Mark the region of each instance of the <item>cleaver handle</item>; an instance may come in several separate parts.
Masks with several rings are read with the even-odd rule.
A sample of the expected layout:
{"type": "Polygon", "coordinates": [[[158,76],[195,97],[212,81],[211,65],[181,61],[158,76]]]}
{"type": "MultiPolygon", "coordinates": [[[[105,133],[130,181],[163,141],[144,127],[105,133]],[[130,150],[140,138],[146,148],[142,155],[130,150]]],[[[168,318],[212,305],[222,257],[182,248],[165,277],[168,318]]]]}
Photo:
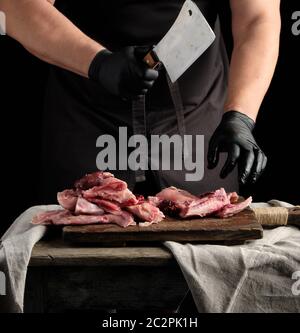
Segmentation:
{"type": "Polygon", "coordinates": [[[161,63],[153,50],[149,51],[143,59],[143,60],[149,67],[149,68],[153,69],[158,70],[162,67],[162,63],[161,63]]]}
{"type": "Polygon", "coordinates": [[[292,225],[299,226],[300,228],[300,206],[297,206],[295,207],[287,209],[289,210],[288,221],[288,225],[292,225]]]}
{"type": "MultiPolygon", "coordinates": [[[[296,207],[286,209],[288,210],[288,217],[286,225],[292,225],[300,227],[300,206],[294,206],[296,207]]],[[[272,217],[272,207],[269,207],[265,217],[263,213],[260,213],[262,227],[273,227],[284,226],[284,224],[279,224],[277,223],[273,225],[274,224],[270,223],[270,219],[268,218],[272,217]]],[[[259,210],[260,209],[253,208],[253,211],[259,210]]]]}

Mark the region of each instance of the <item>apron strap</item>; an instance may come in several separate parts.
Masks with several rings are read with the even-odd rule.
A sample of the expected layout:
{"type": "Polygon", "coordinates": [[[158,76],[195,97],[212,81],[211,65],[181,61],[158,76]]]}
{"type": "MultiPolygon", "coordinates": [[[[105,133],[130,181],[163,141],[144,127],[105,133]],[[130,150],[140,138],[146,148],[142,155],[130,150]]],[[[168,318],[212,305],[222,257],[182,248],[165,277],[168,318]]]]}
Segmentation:
{"type": "MultiPolygon", "coordinates": [[[[145,99],[145,95],[141,95],[132,101],[132,118],[133,134],[136,135],[142,135],[146,137],[147,130],[146,123],[146,116],[145,99]]],[[[141,182],[146,180],[145,171],[146,170],[143,170],[139,169],[135,171],[135,181],[137,182],[141,182]]],[[[144,151],[143,154],[146,158],[146,155],[144,151]]]]}
{"type": "Polygon", "coordinates": [[[174,106],[176,114],[178,130],[180,136],[181,136],[183,144],[183,148],[182,157],[184,161],[187,156],[188,156],[189,152],[188,153],[188,148],[184,138],[186,131],[184,116],[184,108],[178,82],[176,80],[173,84],[167,72],[166,74],[167,80],[171,96],[174,106]]]}
{"type": "MultiPolygon", "coordinates": [[[[179,87],[178,82],[172,83],[167,73],[166,74],[169,88],[172,100],[174,105],[176,116],[179,135],[182,137],[183,146],[182,159],[184,160],[189,154],[187,145],[184,139],[186,132],[184,117],[184,109],[181,95],[179,87]]],[[[132,118],[133,134],[136,135],[140,134],[147,137],[146,111],[145,102],[145,95],[141,95],[132,101],[132,118]]],[[[141,182],[146,180],[145,171],[140,169],[135,171],[135,182],[141,182]]]]}

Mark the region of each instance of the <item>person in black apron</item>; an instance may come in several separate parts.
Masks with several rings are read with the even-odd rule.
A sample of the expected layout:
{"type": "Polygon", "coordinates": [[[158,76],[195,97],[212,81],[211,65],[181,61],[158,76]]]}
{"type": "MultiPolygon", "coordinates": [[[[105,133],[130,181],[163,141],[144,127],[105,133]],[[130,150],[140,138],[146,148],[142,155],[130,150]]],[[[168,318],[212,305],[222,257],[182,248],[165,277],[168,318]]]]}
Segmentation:
{"type": "MultiPolygon", "coordinates": [[[[160,72],[158,78],[150,71],[144,87],[139,83],[133,94],[140,95],[148,91],[144,98],[137,100],[129,94],[124,98],[110,81],[109,74],[101,72],[101,79],[106,75],[107,82],[96,82],[102,64],[111,61],[110,54],[125,54],[125,48],[132,45],[139,46],[152,46],[158,43],[172,25],[180,10],[184,1],[114,1],[90,1],[85,5],[72,1],[62,1],[57,3],[58,9],[86,34],[106,47],[109,51],[98,53],[91,65],[89,79],[57,67],[51,67],[46,93],[43,132],[42,198],[44,203],[55,202],[56,192],[72,186],[73,182],[86,173],[96,171],[96,157],[100,150],[96,146],[96,139],[103,134],[109,134],[117,138],[119,127],[124,126],[128,128],[128,136],[139,133],[148,136],[155,134],[205,135],[205,155],[210,141],[210,169],[205,165],[204,177],[201,181],[191,182],[185,180],[185,170],[136,172],[129,170],[112,170],[115,176],[127,181],[129,187],[139,193],[152,194],[167,186],[175,186],[197,194],[223,187],[228,191],[238,191],[238,178],[237,169],[232,170],[235,164],[227,161],[226,169],[221,178],[220,171],[226,160],[226,155],[220,153],[220,163],[216,167],[218,151],[229,152],[224,142],[218,146],[218,141],[223,134],[223,128],[230,124],[228,132],[232,131],[231,125],[241,127],[245,136],[244,141],[248,144],[251,137],[251,119],[238,119],[242,115],[233,114],[221,121],[225,124],[215,132],[222,118],[228,78],[228,60],[220,29],[217,0],[199,0],[195,1],[213,29],[216,35],[216,39],[212,46],[186,71],[174,85],[169,82],[164,71],[160,72]]],[[[257,174],[264,168],[266,160],[262,154],[257,174]]],[[[253,138],[252,144],[260,151],[253,138]]],[[[116,66],[120,65],[116,56],[116,66]]],[[[134,53],[134,48],[127,51],[134,53]]],[[[134,54],[126,55],[133,58],[134,54]]]]}

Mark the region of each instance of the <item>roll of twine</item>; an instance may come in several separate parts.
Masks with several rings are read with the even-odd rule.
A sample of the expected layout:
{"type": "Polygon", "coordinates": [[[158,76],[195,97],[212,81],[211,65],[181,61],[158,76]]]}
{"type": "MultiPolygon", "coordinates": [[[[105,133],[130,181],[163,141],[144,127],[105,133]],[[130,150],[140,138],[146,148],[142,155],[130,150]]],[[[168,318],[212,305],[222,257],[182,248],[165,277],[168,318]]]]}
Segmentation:
{"type": "Polygon", "coordinates": [[[288,221],[289,212],[287,208],[283,207],[259,207],[257,208],[253,208],[253,210],[259,223],[265,226],[283,226],[287,225],[288,221]]]}

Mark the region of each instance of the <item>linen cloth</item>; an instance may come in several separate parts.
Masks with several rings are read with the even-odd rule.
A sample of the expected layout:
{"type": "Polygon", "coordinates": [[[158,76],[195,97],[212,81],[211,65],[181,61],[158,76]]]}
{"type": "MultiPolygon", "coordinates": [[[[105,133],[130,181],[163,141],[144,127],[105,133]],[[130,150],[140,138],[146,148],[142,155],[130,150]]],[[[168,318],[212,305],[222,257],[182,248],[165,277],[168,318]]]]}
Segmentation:
{"type": "Polygon", "coordinates": [[[40,225],[35,225],[31,224],[33,216],[40,212],[48,210],[60,209],[61,207],[57,205],[48,205],[46,206],[39,206],[31,207],[18,217],[4,235],[2,236],[0,246],[0,271],[5,274],[6,282],[6,295],[0,295],[0,312],[6,312],[19,313],[23,312],[23,305],[25,285],[27,269],[33,247],[44,235],[48,227],[40,225]]]}
{"type": "MultiPolygon", "coordinates": [[[[203,245],[182,244],[175,242],[165,242],[165,246],[170,250],[176,259],[182,271],[191,292],[197,308],[198,312],[231,313],[257,312],[262,313],[295,312],[300,313],[300,284],[296,278],[300,279],[300,230],[292,225],[269,230],[265,230],[263,239],[249,241],[242,245],[237,246],[203,245]]],[[[252,204],[251,207],[260,207],[275,206],[292,207],[292,205],[272,199],[268,204],[260,203],[252,204]]]]}

